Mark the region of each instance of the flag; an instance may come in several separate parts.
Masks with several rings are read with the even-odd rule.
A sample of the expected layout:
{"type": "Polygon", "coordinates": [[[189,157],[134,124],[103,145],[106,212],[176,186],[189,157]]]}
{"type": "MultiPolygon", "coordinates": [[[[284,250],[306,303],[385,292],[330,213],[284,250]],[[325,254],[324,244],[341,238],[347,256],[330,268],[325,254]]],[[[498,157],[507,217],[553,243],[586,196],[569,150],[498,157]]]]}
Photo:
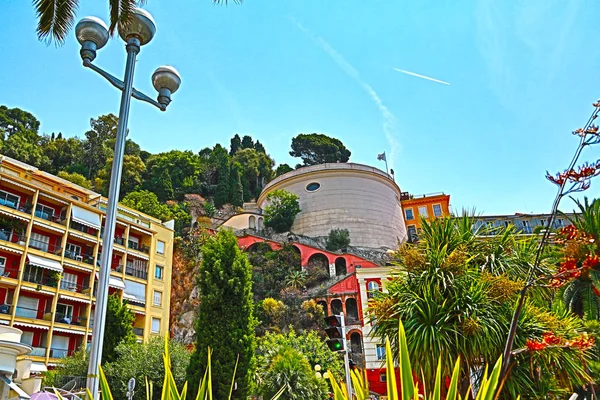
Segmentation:
{"type": "Polygon", "coordinates": [[[377,159],[381,161],[386,161],[386,156],[385,152],[377,155],[377,159]]]}

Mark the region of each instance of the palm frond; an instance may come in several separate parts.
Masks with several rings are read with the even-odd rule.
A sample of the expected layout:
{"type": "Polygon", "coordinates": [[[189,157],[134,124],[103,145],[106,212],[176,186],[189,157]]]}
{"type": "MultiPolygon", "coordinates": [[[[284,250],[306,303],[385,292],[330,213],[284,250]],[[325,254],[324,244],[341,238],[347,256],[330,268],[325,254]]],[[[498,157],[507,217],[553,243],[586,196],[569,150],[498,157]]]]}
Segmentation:
{"type": "Polygon", "coordinates": [[[109,0],[110,14],[110,22],[109,33],[113,35],[118,26],[121,27],[126,27],[133,11],[138,5],[142,5],[144,2],[144,0],[109,0]]]}
{"type": "Polygon", "coordinates": [[[67,36],[73,25],[78,5],[78,0],[34,0],[33,2],[38,20],[37,34],[39,39],[49,42],[54,40],[59,44],[63,44],[67,36]]]}

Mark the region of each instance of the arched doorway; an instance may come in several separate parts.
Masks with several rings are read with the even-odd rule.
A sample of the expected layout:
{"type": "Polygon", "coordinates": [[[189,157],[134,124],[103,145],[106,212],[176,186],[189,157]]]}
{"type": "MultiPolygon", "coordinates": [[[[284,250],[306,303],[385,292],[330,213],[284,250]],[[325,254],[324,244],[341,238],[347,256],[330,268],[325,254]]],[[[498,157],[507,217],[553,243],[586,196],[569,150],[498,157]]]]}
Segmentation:
{"type": "Polygon", "coordinates": [[[262,217],[258,217],[257,222],[257,227],[258,231],[262,231],[264,228],[264,219],[262,217]]]}
{"type": "Polygon", "coordinates": [[[351,323],[355,323],[359,321],[357,302],[355,298],[347,298],[346,301],[346,314],[349,325],[351,323]]]}
{"type": "Polygon", "coordinates": [[[362,339],[361,335],[357,332],[353,332],[350,336],[350,347],[351,353],[356,354],[362,354],[362,339]]]}
{"type": "Polygon", "coordinates": [[[250,216],[249,219],[249,228],[251,229],[255,229],[256,227],[256,217],[254,216],[250,216]]]}
{"type": "Polygon", "coordinates": [[[327,257],[323,254],[321,253],[316,253],[312,255],[311,255],[308,260],[308,266],[326,272],[326,276],[329,276],[329,261],[327,257]]]}
{"type": "Polygon", "coordinates": [[[317,304],[322,306],[323,307],[324,315],[327,316],[328,316],[328,311],[327,302],[323,300],[319,301],[318,300],[317,304]]]}
{"type": "Polygon", "coordinates": [[[331,311],[333,315],[338,315],[342,313],[343,311],[342,303],[340,299],[335,299],[330,302],[331,307],[331,311]]]}
{"type": "Polygon", "coordinates": [[[343,276],[347,274],[347,270],[346,261],[343,257],[338,257],[335,261],[335,268],[336,276],[343,276]]]}

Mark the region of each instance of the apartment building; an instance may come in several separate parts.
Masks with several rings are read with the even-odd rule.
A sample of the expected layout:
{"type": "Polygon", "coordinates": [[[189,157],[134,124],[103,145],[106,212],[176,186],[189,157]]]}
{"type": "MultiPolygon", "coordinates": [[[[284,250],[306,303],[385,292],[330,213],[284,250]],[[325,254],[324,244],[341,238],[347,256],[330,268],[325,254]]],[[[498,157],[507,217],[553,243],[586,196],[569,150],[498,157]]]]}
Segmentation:
{"type": "Polygon", "coordinates": [[[443,193],[436,193],[421,195],[413,195],[407,192],[402,192],[400,198],[401,205],[404,215],[404,220],[406,225],[409,242],[417,239],[421,226],[421,218],[429,219],[449,216],[451,215],[450,200],[450,196],[443,193]]]}
{"type": "Polygon", "coordinates": [[[481,215],[473,217],[475,221],[473,229],[477,231],[485,227],[484,233],[487,235],[494,235],[503,232],[503,228],[513,227],[516,233],[524,235],[533,235],[542,233],[549,228],[554,231],[565,227],[571,224],[571,219],[575,217],[575,213],[560,213],[554,218],[551,226],[548,225],[550,214],[517,213],[510,215],[481,215]]]}
{"type": "MultiPolygon", "coordinates": [[[[5,156],[0,156],[0,324],[15,326],[23,331],[21,341],[33,347],[33,352],[28,356],[42,369],[42,363],[51,366],[59,359],[65,357],[91,341],[100,258],[103,246],[102,237],[107,199],[92,191],[5,156]]],[[[126,207],[119,205],[109,285],[109,292],[129,301],[127,306],[135,313],[134,332],[140,341],[146,340],[152,335],[166,335],[168,328],[173,242],[173,223],[165,223],[126,207]]]]}

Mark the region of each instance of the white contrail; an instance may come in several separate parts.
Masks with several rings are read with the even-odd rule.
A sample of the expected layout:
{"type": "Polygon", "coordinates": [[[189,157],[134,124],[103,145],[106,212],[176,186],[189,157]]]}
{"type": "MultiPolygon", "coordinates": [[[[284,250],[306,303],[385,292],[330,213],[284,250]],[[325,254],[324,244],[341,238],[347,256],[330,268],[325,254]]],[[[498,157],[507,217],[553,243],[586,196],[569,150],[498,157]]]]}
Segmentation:
{"type": "Polygon", "coordinates": [[[399,72],[416,77],[447,85],[450,85],[450,83],[427,76],[416,73],[401,69],[397,68],[394,68],[395,71],[399,72]]]}
{"type": "Polygon", "coordinates": [[[397,138],[398,137],[396,123],[396,119],[394,115],[385,105],[374,89],[360,77],[359,72],[336,50],[323,38],[315,35],[294,18],[288,17],[293,24],[334,60],[335,63],[350,77],[358,83],[376,105],[383,119],[383,130],[390,147],[390,152],[388,160],[392,166],[395,154],[400,147],[400,144],[397,138]]]}

